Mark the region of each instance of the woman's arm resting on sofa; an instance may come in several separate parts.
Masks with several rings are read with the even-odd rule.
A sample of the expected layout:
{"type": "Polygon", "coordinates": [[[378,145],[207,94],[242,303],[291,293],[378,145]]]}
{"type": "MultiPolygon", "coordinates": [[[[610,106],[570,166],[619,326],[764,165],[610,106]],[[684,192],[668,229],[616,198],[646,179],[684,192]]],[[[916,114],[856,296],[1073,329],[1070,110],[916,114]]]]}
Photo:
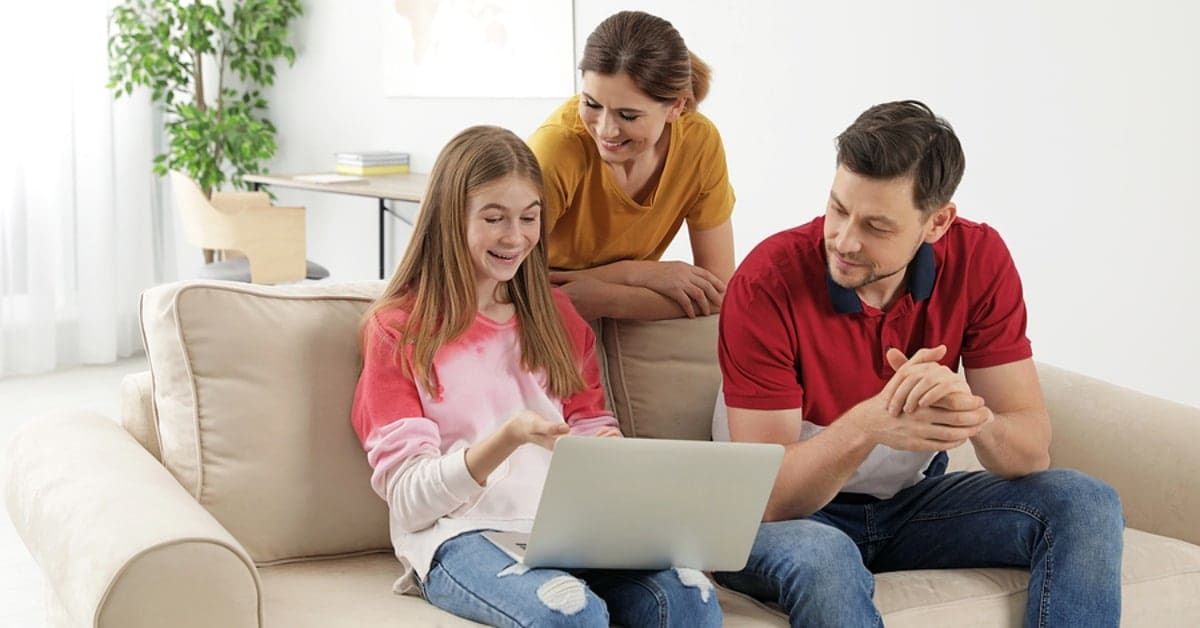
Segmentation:
{"type": "Polygon", "coordinates": [[[3,493],[14,526],[43,572],[47,584],[63,607],[57,610],[70,618],[75,625],[124,627],[179,626],[261,626],[261,596],[257,572],[243,548],[142,446],[111,420],[90,412],[57,414],[25,423],[13,437],[3,459],[3,493]]]}

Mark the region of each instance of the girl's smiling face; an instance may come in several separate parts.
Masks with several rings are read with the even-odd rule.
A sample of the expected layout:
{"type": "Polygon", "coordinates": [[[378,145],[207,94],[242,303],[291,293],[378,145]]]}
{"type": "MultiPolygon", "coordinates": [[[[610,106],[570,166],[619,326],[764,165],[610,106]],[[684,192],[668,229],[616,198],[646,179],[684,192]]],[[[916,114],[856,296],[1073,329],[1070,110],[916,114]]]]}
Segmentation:
{"type": "Polygon", "coordinates": [[[521,264],[539,241],[542,206],[538,189],[534,183],[520,176],[513,174],[480,187],[467,198],[467,247],[476,279],[481,308],[491,301],[496,286],[513,278],[521,264]]]}

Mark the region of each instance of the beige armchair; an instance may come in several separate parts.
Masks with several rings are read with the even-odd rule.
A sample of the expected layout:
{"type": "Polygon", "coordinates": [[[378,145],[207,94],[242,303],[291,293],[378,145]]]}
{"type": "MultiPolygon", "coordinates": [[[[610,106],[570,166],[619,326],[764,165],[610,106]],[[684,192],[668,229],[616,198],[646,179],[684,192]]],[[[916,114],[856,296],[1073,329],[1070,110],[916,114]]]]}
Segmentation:
{"type": "Polygon", "coordinates": [[[306,259],[305,224],[305,208],[272,206],[268,194],[261,192],[214,192],[210,200],[192,179],[182,173],[171,171],[170,178],[180,219],[188,243],[203,249],[222,252],[224,259],[214,262],[208,260],[202,271],[203,278],[239,281],[260,284],[274,284],[329,277],[328,270],[306,259]]]}
{"type": "MultiPolygon", "coordinates": [[[[369,487],[370,470],[348,418],[360,366],[358,322],[383,282],[257,286],[210,282],[184,282],[150,289],[142,296],[141,319],[150,370],[124,380],[122,424],[85,411],[26,421],[0,457],[3,495],[15,528],[45,575],[50,627],[295,628],[475,625],[440,611],[418,597],[391,593],[401,569],[390,548],[386,506],[369,487]]],[[[1121,494],[1127,517],[1123,578],[1123,627],[1200,626],[1200,410],[1153,398],[1058,368],[1038,366],[1054,424],[1053,466],[1078,468],[1111,483],[1121,494]]],[[[635,436],[707,438],[719,375],[715,361],[715,317],[648,323],[605,321],[600,329],[601,363],[623,431],[635,436]]],[[[994,568],[891,572],[876,576],[876,603],[888,628],[1019,627],[1026,596],[1027,570],[994,568]]],[[[779,610],[724,588],[717,589],[728,627],[787,626],[779,610]]],[[[958,468],[975,465],[969,446],[953,453],[958,468]]]]}

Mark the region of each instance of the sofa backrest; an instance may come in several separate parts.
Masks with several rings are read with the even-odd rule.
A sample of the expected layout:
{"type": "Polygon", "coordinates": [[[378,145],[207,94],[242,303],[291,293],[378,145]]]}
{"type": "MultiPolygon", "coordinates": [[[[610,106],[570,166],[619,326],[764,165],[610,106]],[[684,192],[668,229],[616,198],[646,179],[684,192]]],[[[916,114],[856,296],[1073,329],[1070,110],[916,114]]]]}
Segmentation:
{"type": "Polygon", "coordinates": [[[602,320],[598,342],[608,390],[623,433],[628,436],[698,440],[711,440],[713,411],[721,380],[717,356],[717,316],[659,321],[602,320]]]}
{"type": "MultiPolygon", "coordinates": [[[[716,399],[722,381],[717,357],[718,316],[648,322],[603,319],[599,332],[599,348],[612,404],[623,431],[627,436],[704,440],[712,439],[712,420],[716,399]]],[[[949,452],[948,471],[983,469],[971,445],[966,444],[949,452]]]]}
{"type": "Polygon", "coordinates": [[[361,365],[358,333],[361,316],[382,287],[382,282],[261,286],[223,282],[182,282],[149,289],[141,298],[141,323],[150,367],[159,446],[163,464],[222,525],[239,540],[257,563],[266,564],[312,557],[344,555],[390,548],[386,504],[370,489],[370,468],[348,418],[361,365]]]}

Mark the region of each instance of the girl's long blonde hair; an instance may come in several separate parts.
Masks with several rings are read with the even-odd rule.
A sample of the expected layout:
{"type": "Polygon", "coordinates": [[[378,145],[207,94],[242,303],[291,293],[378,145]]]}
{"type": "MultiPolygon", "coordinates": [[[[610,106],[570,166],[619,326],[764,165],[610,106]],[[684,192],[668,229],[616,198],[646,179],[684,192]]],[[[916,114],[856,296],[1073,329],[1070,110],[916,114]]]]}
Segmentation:
{"type": "MultiPolygon", "coordinates": [[[[533,182],[543,203],[543,179],[537,160],[530,148],[512,132],[495,126],[473,126],[459,133],[443,148],[434,165],[409,246],[386,289],[364,316],[364,340],[379,311],[398,307],[408,312],[407,322],[398,326],[399,342],[394,358],[401,360],[407,374],[432,397],[441,398],[433,360],[440,348],[463,334],[474,321],[478,311],[476,279],[467,244],[467,215],[468,197],[483,186],[513,174],[533,182]]],[[[497,298],[513,303],[518,321],[523,366],[528,372],[544,371],[549,391],[560,400],[585,388],[577,360],[549,286],[545,223],[541,222],[541,238],[520,266],[512,280],[499,284],[497,298]]]]}

